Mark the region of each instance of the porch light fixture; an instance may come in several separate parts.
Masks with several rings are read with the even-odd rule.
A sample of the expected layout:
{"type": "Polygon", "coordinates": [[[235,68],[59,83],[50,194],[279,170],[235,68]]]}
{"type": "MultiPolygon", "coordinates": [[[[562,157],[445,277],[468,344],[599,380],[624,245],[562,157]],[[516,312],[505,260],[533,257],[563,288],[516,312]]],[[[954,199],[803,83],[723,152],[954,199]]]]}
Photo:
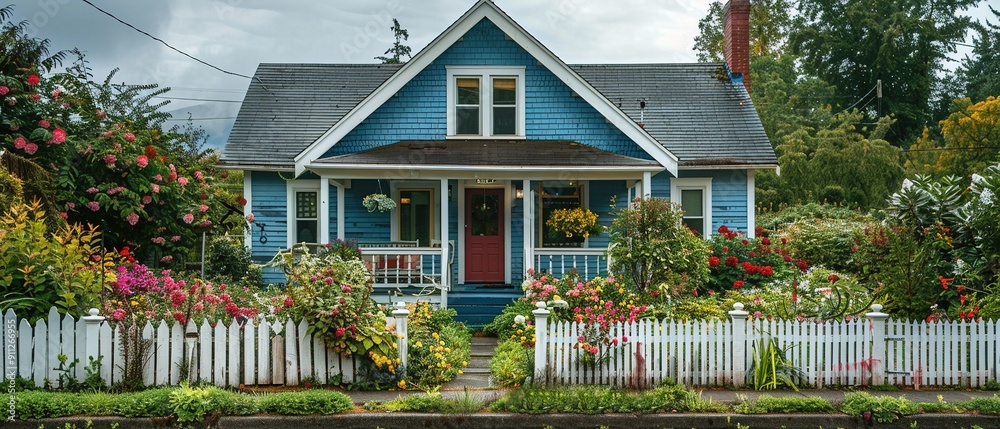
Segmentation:
{"type": "Polygon", "coordinates": [[[410,204],[411,200],[411,199],[407,197],[408,198],[400,198],[400,204],[410,204]]]}
{"type": "Polygon", "coordinates": [[[515,194],[516,198],[519,199],[523,199],[524,195],[524,193],[523,189],[516,189],[515,194]]]}

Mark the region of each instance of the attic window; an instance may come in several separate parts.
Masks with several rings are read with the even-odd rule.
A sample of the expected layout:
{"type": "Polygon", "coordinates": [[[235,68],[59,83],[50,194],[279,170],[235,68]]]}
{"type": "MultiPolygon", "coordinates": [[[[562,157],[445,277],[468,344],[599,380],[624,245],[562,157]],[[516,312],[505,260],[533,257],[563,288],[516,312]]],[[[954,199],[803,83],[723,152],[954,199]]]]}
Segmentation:
{"type": "Polygon", "coordinates": [[[524,137],[524,92],[524,67],[481,67],[453,66],[447,68],[448,82],[447,98],[448,102],[448,137],[474,138],[513,137],[524,137]]]}

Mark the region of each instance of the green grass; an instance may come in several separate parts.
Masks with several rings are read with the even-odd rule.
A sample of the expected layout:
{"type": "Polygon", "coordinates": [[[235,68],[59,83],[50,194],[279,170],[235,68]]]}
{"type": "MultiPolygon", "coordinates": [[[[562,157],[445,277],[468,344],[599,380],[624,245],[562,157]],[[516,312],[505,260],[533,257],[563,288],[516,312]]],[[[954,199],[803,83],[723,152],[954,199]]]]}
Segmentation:
{"type": "Polygon", "coordinates": [[[822,398],[802,397],[782,397],[778,398],[768,395],[761,395],[756,399],[750,400],[740,394],[740,402],[734,406],[734,411],[743,414],[791,413],[831,413],[837,411],[832,403],[827,400],[822,398]]]}

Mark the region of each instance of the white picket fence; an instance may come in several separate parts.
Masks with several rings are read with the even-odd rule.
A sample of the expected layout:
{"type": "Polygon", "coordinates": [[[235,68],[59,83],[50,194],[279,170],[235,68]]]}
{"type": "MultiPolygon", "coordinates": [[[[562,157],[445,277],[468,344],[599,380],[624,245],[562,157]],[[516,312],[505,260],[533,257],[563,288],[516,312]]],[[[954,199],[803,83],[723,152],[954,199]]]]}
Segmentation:
{"type": "Polygon", "coordinates": [[[623,387],[656,386],[667,377],[690,386],[743,385],[761,339],[774,338],[794,365],[802,371],[801,382],[821,388],[830,385],[852,386],[890,384],[901,386],[949,386],[984,387],[988,381],[997,379],[1000,366],[1000,321],[967,322],[888,321],[879,304],[863,319],[841,322],[747,320],[742,304],[737,304],[729,320],[690,321],[648,320],[610,325],[609,338],[628,338],[628,343],[602,346],[597,364],[581,359],[582,350],[574,348],[586,327],[576,323],[548,321],[548,309],[535,310],[536,325],[535,374],[543,383],[554,385],[596,384],[623,387]]]}
{"type": "MultiPolygon", "coordinates": [[[[206,321],[199,325],[161,322],[155,324],[147,322],[142,329],[142,338],[152,343],[148,361],[144,366],[143,381],[145,385],[174,385],[182,379],[181,363],[185,353],[191,355],[191,379],[206,381],[219,386],[260,385],[298,385],[302,379],[312,377],[322,384],[340,377],[342,383],[352,383],[358,380],[359,363],[354,357],[341,355],[328,349],[322,340],[307,333],[309,327],[306,322],[280,321],[272,324],[262,318],[228,326],[219,323],[213,325],[206,321]]],[[[13,310],[8,309],[3,316],[6,343],[5,374],[14,373],[41,386],[47,380],[55,384],[60,376],[58,354],[64,354],[69,362],[79,359],[73,375],[81,381],[86,375],[85,369],[90,357],[101,357],[100,377],[109,385],[122,381],[124,360],[121,345],[124,332],[98,315],[96,308],[78,320],[70,315],[61,316],[53,307],[45,319],[39,320],[33,326],[25,319],[18,319],[13,310]]],[[[401,333],[405,333],[408,311],[402,308],[392,311],[401,333]]],[[[405,361],[405,347],[401,347],[401,358],[405,361]]],[[[405,344],[405,334],[398,341],[405,344]]]]}

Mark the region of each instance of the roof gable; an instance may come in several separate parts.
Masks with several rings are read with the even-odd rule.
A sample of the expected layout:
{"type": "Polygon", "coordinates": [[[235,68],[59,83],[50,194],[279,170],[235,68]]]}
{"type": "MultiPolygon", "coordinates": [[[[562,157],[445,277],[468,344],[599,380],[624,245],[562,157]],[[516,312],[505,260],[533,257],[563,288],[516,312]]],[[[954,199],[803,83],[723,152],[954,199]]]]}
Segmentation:
{"type": "Polygon", "coordinates": [[[447,138],[447,99],[448,73],[455,68],[469,65],[488,67],[499,67],[523,70],[526,89],[521,107],[525,113],[524,138],[531,140],[570,140],[609,152],[637,158],[652,159],[650,155],[582,98],[574,95],[572,90],[519,45],[508,39],[491,21],[483,19],[459,41],[449,48],[321,156],[326,157],[348,154],[406,140],[437,140],[447,138]]]}
{"type": "Polygon", "coordinates": [[[568,66],[521,27],[489,0],[481,0],[406,64],[349,112],[337,123],[295,158],[295,174],[302,174],[310,163],[319,158],[371,114],[483,19],[487,19],[535,58],[540,64],[548,69],[657,161],[673,174],[677,174],[678,159],[657,142],[643,129],[568,66]]]}

